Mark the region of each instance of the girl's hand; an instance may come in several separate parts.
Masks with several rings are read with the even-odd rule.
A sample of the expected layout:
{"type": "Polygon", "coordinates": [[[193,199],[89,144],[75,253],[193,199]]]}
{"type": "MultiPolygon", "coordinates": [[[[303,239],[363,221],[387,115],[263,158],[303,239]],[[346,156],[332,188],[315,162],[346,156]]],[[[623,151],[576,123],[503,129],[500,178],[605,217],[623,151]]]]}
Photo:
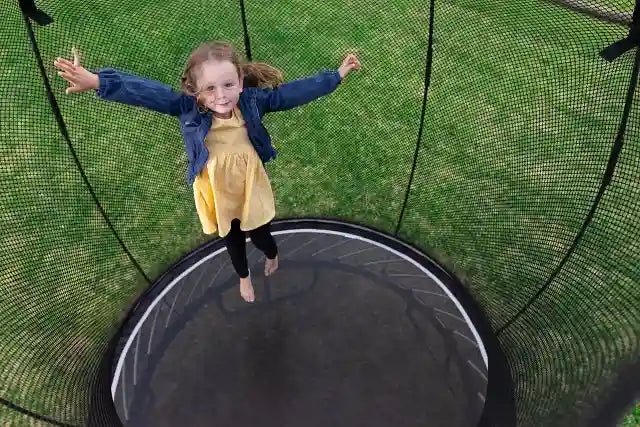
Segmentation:
{"type": "Polygon", "coordinates": [[[347,74],[353,70],[358,70],[361,68],[361,64],[355,54],[349,54],[343,61],[338,70],[340,74],[341,78],[345,78],[347,74]]]}
{"type": "Polygon", "coordinates": [[[57,58],[54,62],[54,66],[59,70],[58,73],[63,79],[69,82],[70,86],[65,91],[66,94],[77,93],[99,88],[99,75],[92,73],[81,66],[77,52],[75,48],[72,48],[72,52],[74,59],[73,63],[63,58],[57,58]]]}

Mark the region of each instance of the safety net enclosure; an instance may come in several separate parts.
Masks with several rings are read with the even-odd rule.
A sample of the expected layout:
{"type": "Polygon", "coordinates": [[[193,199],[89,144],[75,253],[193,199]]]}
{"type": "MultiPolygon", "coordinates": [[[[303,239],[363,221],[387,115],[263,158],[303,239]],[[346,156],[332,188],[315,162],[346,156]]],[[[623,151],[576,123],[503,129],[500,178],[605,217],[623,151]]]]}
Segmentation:
{"type": "Polygon", "coordinates": [[[640,396],[640,142],[638,26],[632,1],[361,0],[341,1],[188,1],[7,0],[0,9],[0,157],[0,227],[0,424],[9,426],[56,425],[269,425],[602,426],[618,424],[640,396]],[[258,299],[254,305],[241,304],[222,242],[203,234],[186,179],[186,155],[177,119],[143,109],[99,100],[94,94],[64,95],[66,83],[57,76],[53,61],[77,48],[87,69],[113,67],[177,87],[187,57],[202,41],[227,39],[250,60],[267,62],[283,70],[287,81],[337,66],[348,52],[356,52],[364,68],[348,76],[335,93],[296,109],[266,116],[264,122],[281,154],[266,166],[276,195],[278,221],[273,225],[282,255],[282,267],[273,278],[261,277],[259,253],[248,246],[258,299]]]}

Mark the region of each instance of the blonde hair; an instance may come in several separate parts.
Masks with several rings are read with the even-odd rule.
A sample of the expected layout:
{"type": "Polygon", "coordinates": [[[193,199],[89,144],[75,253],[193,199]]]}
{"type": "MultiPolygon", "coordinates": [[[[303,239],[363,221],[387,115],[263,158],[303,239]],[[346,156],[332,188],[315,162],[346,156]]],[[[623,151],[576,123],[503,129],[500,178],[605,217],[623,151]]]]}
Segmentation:
{"type": "Polygon", "coordinates": [[[210,60],[229,61],[237,68],[239,77],[241,73],[244,74],[243,87],[275,88],[284,82],[284,76],[282,71],[265,63],[257,63],[253,62],[245,63],[239,54],[234,50],[233,46],[229,43],[221,41],[208,41],[197,47],[190,55],[187,61],[185,69],[181,77],[180,84],[182,91],[188,95],[195,96],[197,90],[195,70],[203,63],[210,60]]]}

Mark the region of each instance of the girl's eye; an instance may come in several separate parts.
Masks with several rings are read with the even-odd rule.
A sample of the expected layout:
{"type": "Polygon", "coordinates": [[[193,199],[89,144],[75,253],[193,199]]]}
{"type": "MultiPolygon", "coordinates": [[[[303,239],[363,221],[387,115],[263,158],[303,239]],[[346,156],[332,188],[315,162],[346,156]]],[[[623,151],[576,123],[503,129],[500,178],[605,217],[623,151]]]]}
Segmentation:
{"type": "Polygon", "coordinates": [[[225,87],[229,88],[233,86],[233,84],[231,83],[227,83],[226,82],[225,87]]]}
{"type": "Polygon", "coordinates": [[[208,91],[211,91],[215,89],[214,86],[209,86],[205,89],[208,91]]]}

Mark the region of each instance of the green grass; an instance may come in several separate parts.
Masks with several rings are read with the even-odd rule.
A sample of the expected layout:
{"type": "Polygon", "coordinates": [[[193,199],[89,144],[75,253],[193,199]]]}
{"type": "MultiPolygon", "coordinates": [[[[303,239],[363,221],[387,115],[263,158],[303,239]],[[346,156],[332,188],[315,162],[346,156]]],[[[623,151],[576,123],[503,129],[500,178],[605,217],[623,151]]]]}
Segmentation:
{"type": "Polygon", "coordinates": [[[615,11],[633,12],[633,3],[629,1],[625,0],[595,0],[591,3],[605,7],[615,11]]]}
{"type": "MultiPolygon", "coordinates": [[[[630,69],[629,55],[610,65],[597,58],[598,50],[626,34],[626,29],[594,21],[550,4],[456,1],[437,2],[434,65],[418,169],[401,236],[422,247],[460,276],[497,327],[511,317],[551,274],[579,229],[598,187],[617,129],[630,69]]],[[[105,344],[128,307],[146,286],[119,247],[93,203],[51,115],[16,6],[0,9],[0,18],[10,32],[0,50],[0,141],[0,198],[3,254],[0,258],[0,342],[6,343],[0,353],[0,396],[45,415],[64,414],[62,421],[81,424],[88,401],[84,393],[105,344]]],[[[282,68],[289,79],[337,66],[348,48],[359,47],[363,70],[349,77],[332,96],[298,109],[269,116],[265,122],[281,155],[268,168],[275,190],[279,217],[305,215],[339,217],[392,231],[399,214],[411,165],[421,110],[428,10],[418,0],[355,0],[324,3],[296,0],[275,7],[265,0],[247,2],[254,58],[282,68]]],[[[63,96],[64,82],[55,76],[52,60],[78,46],[87,67],[112,66],[175,85],[189,51],[203,40],[214,38],[232,40],[241,48],[239,9],[232,3],[198,3],[190,9],[179,2],[136,1],[130,9],[117,2],[68,0],[64,2],[40,1],[37,5],[55,17],[55,24],[35,32],[73,144],[89,180],[119,235],[147,274],[154,279],[190,249],[205,241],[184,179],[186,160],[177,121],[145,110],[98,101],[93,95],[63,96]]],[[[550,321],[542,324],[532,315],[513,326],[529,332],[527,347],[516,334],[500,338],[515,362],[512,367],[522,402],[540,402],[541,410],[535,415],[527,405],[518,409],[523,426],[562,415],[545,390],[564,390],[568,404],[586,398],[580,378],[554,378],[544,373],[572,362],[577,373],[592,366],[587,351],[580,352],[581,340],[625,359],[638,344],[627,331],[637,327],[638,276],[632,268],[640,263],[638,220],[620,216],[620,208],[637,213],[639,170],[640,153],[632,143],[623,150],[617,174],[582,244],[532,312],[550,321]],[[601,304],[584,303],[590,295],[601,304]]],[[[0,423],[25,423],[0,411],[0,423]]],[[[612,365],[599,360],[605,375],[612,365]]],[[[627,139],[638,141],[635,126],[627,139]]]]}
{"type": "Polygon", "coordinates": [[[625,418],[623,424],[622,422],[622,427],[636,427],[640,426],[640,403],[631,411],[633,412],[626,417],[625,418]]]}

